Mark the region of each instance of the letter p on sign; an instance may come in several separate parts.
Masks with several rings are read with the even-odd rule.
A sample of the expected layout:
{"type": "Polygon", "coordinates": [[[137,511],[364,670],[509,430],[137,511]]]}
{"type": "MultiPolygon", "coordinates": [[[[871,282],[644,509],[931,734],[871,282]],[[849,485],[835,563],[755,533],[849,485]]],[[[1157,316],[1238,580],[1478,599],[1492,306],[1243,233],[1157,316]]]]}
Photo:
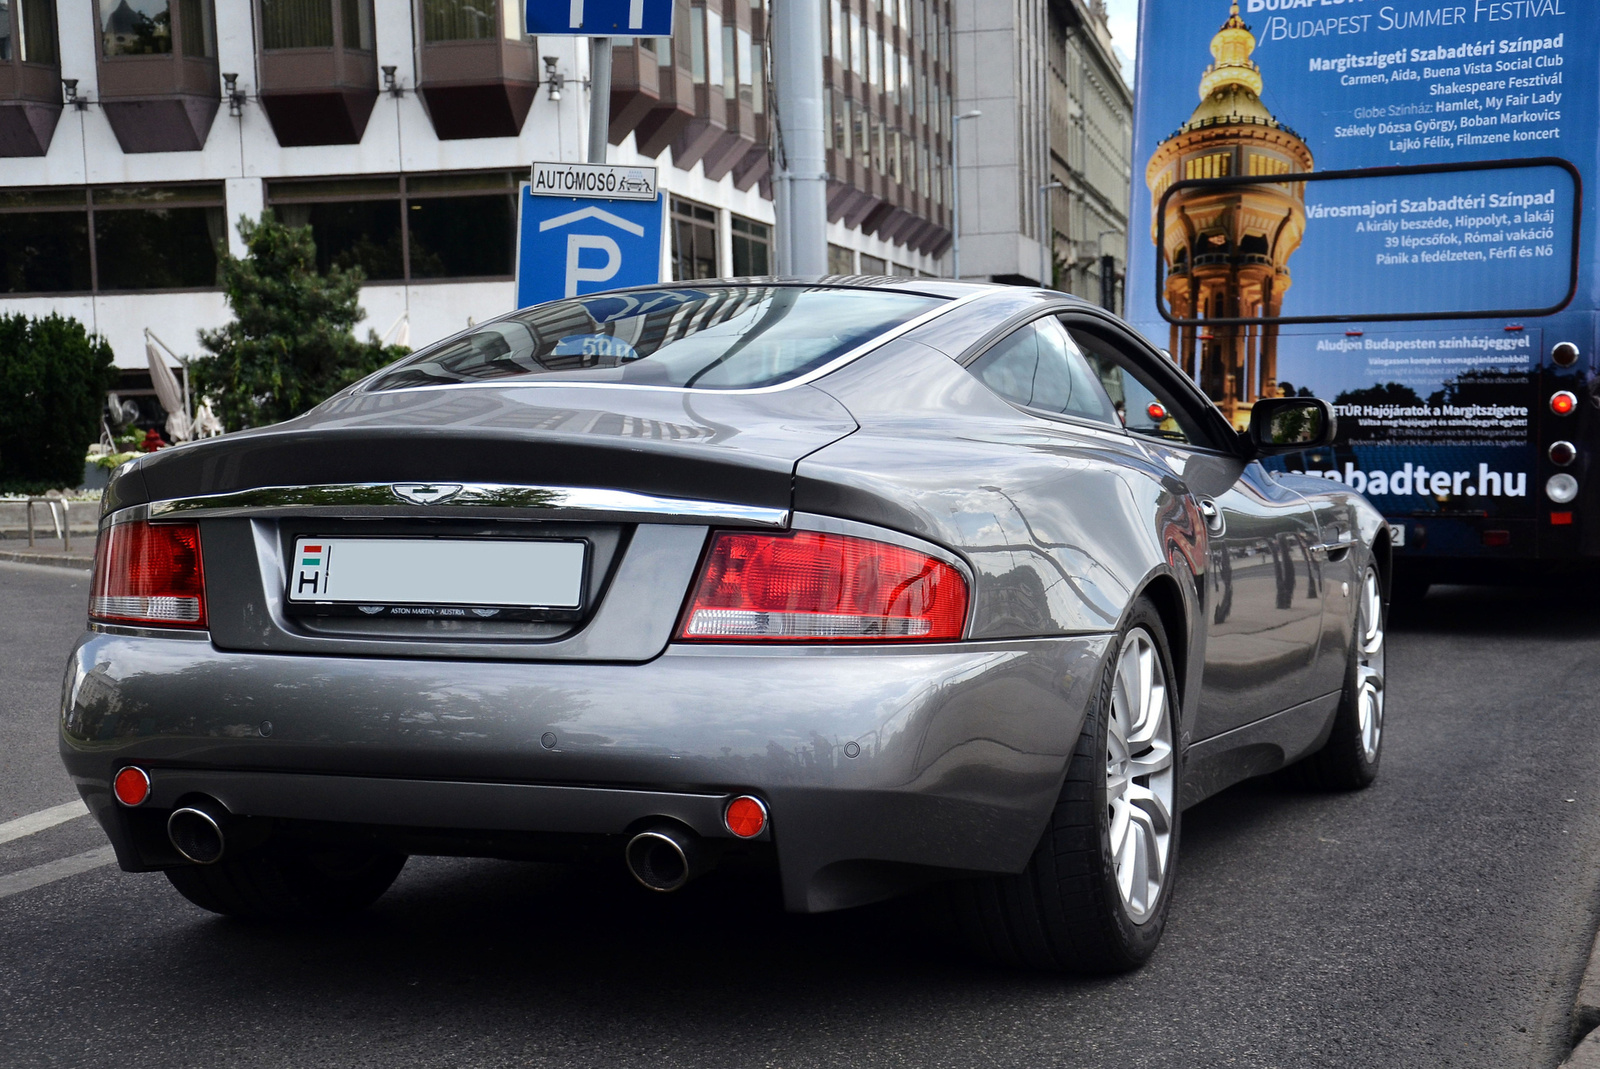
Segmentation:
{"type": "Polygon", "coordinates": [[[617,275],[622,262],[622,253],[616,241],[608,236],[585,234],[568,234],[567,239],[567,249],[564,297],[577,296],[580,282],[606,283],[617,275]],[[582,267],[581,262],[584,250],[600,250],[606,254],[606,263],[600,267],[582,267]]]}

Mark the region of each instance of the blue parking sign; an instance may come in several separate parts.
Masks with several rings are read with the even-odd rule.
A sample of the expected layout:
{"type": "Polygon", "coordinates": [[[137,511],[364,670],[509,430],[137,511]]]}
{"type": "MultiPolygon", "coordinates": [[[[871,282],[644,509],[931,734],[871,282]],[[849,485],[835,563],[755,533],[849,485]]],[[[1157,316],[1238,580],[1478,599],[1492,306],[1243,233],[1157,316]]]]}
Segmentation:
{"type": "Polygon", "coordinates": [[[626,286],[655,284],[661,280],[662,203],[659,196],[652,200],[633,200],[534,196],[525,185],[521,198],[516,282],[518,307],[626,286]]]}
{"type": "Polygon", "coordinates": [[[566,35],[612,37],[671,37],[674,0],[526,0],[526,33],[539,36],[566,35]]]}

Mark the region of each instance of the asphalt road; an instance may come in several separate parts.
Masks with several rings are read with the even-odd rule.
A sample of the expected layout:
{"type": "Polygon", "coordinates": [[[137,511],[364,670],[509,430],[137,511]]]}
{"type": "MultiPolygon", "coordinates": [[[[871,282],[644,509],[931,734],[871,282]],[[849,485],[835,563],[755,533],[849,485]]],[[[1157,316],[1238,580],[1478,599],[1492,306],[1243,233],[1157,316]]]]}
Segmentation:
{"type": "MultiPolygon", "coordinates": [[[[612,875],[496,862],[414,858],[390,894],[359,920],[330,927],[258,928],[213,918],[182,901],[159,874],[126,875],[107,865],[0,898],[0,1065],[7,1066],[714,1066],[1556,1066],[1567,1050],[1568,1014],[1600,908],[1600,741],[1594,697],[1600,678],[1600,618],[1589,595],[1452,589],[1437,593],[1390,638],[1390,715],[1382,779],[1367,793],[1327,796],[1245,784],[1189,812],[1173,919],[1155,961],[1135,975],[1096,982],[1004,971],[964,960],[903,903],[819,917],[786,917],[763,882],[713,876],[670,898],[648,895],[612,875]]],[[[83,574],[0,564],[0,823],[74,798],[53,752],[57,682],[87,594],[83,574]]],[[[15,875],[104,845],[88,819],[77,819],[0,845],[0,895],[15,875]]]]}

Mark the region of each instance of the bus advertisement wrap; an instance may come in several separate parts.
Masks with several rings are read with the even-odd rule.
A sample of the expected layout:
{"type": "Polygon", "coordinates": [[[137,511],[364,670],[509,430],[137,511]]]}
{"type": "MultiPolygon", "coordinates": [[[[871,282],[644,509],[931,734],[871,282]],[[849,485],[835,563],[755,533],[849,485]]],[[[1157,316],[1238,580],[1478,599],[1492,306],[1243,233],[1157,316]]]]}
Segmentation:
{"type": "MultiPolygon", "coordinates": [[[[1591,57],[1600,34],[1600,3],[1560,0],[1311,3],[1302,0],[1142,0],[1126,317],[1177,361],[1240,428],[1257,398],[1313,394],[1335,404],[1339,438],[1334,450],[1273,463],[1339,480],[1363,491],[1394,520],[1534,521],[1571,525],[1545,495],[1550,439],[1578,439],[1589,403],[1570,416],[1551,412],[1551,392],[1568,389],[1585,398],[1596,337],[1593,215],[1600,78],[1591,57]],[[1564,341],[1576,345],[1583,357],[1569,369],[1551,363],[1550,348],[1564,341]]],[[[1519,549],[1534,557],[1549,540],[1530,524],[1519,549]]],[[[1445,555],[1464,552],[1465,539],[1442,537],[1432,547],[1445,555]]]]}

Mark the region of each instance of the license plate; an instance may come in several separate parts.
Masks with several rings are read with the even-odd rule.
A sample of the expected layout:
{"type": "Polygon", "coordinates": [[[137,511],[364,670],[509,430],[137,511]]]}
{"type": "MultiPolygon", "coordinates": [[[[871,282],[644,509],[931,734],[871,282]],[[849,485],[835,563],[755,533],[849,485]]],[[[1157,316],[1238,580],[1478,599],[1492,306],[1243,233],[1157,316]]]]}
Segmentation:
{"type": "Polygon", "coordinates": [[[574,615],[582,608],[587,546],[585,541],[300,537],[295,542],[288,583],[288,602],[301,610],[332,610],[372,616],[452,616],[490,619],[535,614],[574,615]]]}

